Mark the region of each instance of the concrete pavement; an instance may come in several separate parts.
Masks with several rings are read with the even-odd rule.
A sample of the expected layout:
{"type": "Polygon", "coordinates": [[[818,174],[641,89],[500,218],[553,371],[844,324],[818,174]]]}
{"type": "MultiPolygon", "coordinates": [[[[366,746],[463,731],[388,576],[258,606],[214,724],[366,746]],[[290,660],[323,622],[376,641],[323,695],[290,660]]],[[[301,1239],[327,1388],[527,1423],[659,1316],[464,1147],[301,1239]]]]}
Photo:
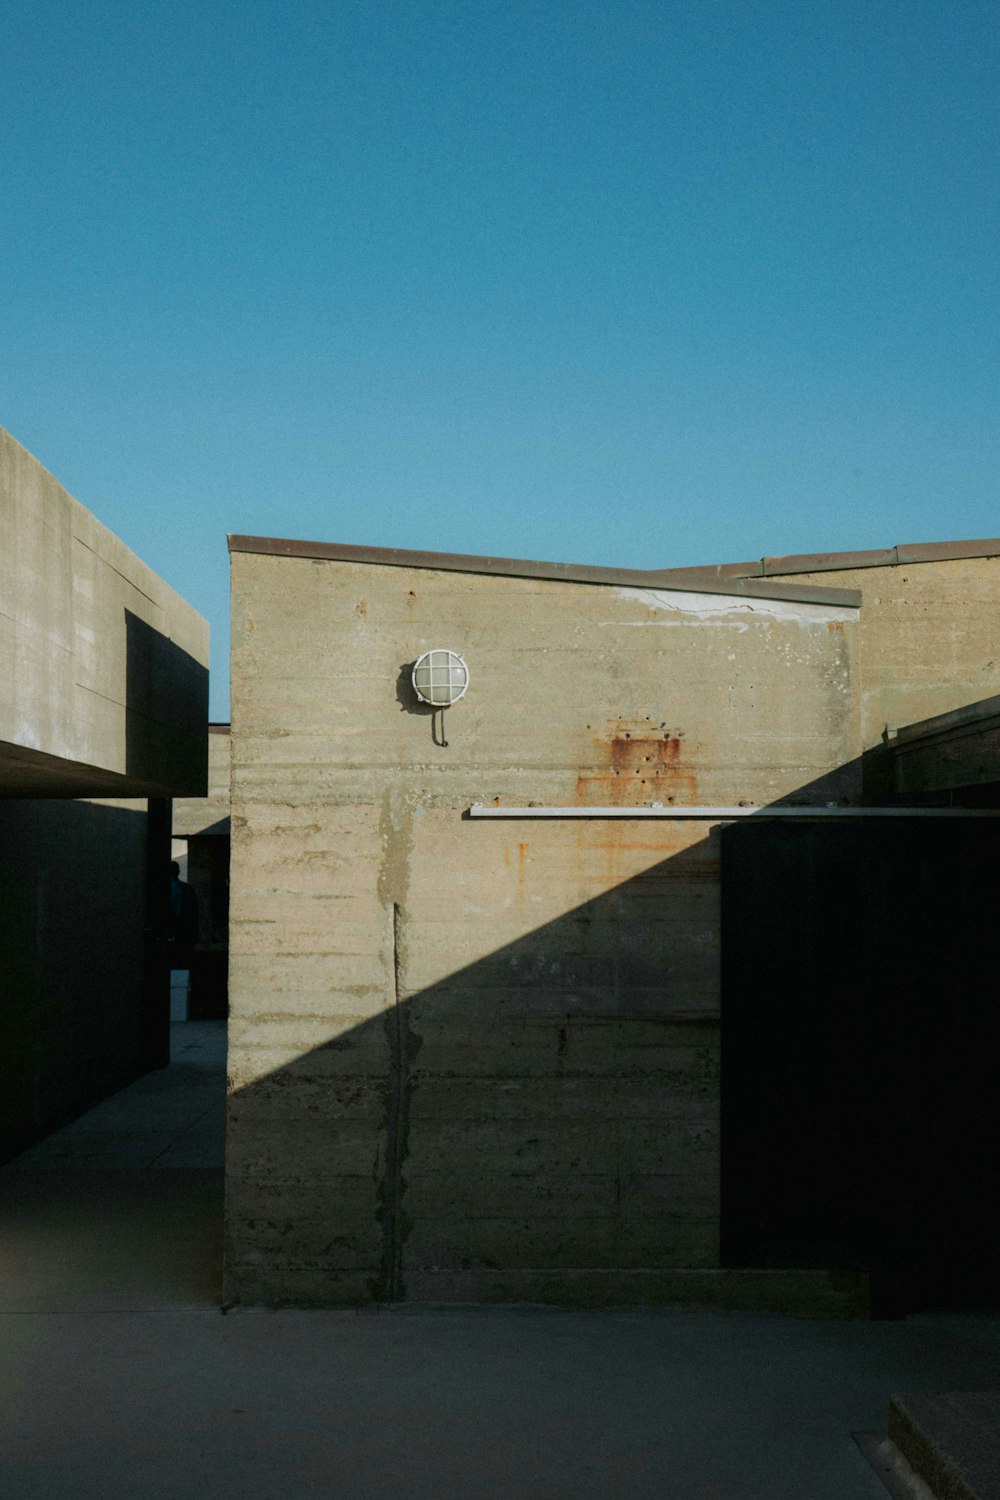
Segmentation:
{"type": "Polygon", "coordinates": [[[218,1149],[219,1040],[207,1030],[179,1033],[176,1090],[167,1073],[151,1075],[73,1126],[0,1174],[0,1494],[21,1500],[107,1500],[108,1495],[158,1500],[320,1500],[619,1500],[884,1500],[886,1491],[852,1439],[857,1430],[885,1430],[890,1392],[1000,1388],[1000,1318],[916,1317],[899,1323],[827,1322],[684,1311],[405,1307],[364,1312],[221,1312],[217,1306],[219,1198],[208,1151],[218,1149]],[[124,1144],[132,1105],[143,1150],[124,1144]],[[129,1165],[102,1166],[96,1140],[103,1133],[111,1160],[129,1165]]]}
{"type": "Polygon", "coordinates": [[[1000,1385],[1000,1329],[995,1320],[915,1319],[899,1324],[815,1323],[689,1312],[573,1312],[532,1309],[442,1310],[419,1308],[375,1314],[166,1312],[7,1314],[0,1317],[0,1370],[5,1391],[0,1490],[21,1500],[105,1500],[109,1494],[150,1497],[259,1497],[264,1500],[524,1497],[566,1500],[876,1500],[886,1493],[852,1440],[854,1431],[884,1427],[889,1393],[895,1389],[969,1388],[1000,1385]]]}

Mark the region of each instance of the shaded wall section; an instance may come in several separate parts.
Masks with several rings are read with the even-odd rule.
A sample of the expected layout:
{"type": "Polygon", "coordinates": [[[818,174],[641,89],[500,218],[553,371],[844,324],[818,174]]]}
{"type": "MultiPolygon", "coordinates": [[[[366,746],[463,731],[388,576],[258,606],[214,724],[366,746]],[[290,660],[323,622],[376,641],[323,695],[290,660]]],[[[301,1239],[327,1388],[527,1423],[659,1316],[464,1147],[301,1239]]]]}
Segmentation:
{"type": "Polygon", "coordinates": [[[229,835],[230,793],[230,727],[228,723],[213,723],[208,726],[208,757],[207,790],[204,796],[179,796],[172,800],[172,832],[175,839],[206,835],[229,835]]]}
{"type": "MultiPolygon", "coordinates": [[[[786,575],[798,582],[862,590],[863,603],[858,660],[862,684],[861,725],[865,753],[865,785],[867,798],[875,801],[896,792],[891,757],[886,743],[899,727],[964,708],[968,703],[1000,693],[1000,556],[992,543],[992,555],[944,556],[975,544],[906,549],[915,557],[906,561],[850,566],[851,554],[842,555],[843,566],[806,571],[798,566],[786,575]]],[[[781,579],[780,560],[774,561],[771,575],[781,579]]]]}
{"type": "Polygon", "coordinates": [[[1000,697],[994,696],[921,722],[900,727],[888,740],[888,752],[892,762],[894,788],[903,797],[974,803],[981,806],[1000,806],[1000,697]]]}
{"type": "Polygon", "coordinates": [[[145,803],[0,799],[0,951],[4,956],[0,993],[0,1159],[7,1159],[132,1079],[149,1066],[145,980],[148,948],[145,941],[147,820],[145,803]]]}
{"type": "Polygon", "coordinates": [[[783,823],[752,819],[728,826],[720,835],[723,874],[722,1067],[723,1257],[730,1265],[870,1267],[880,1311],[997,1305],[1000,1216],[995,1188],[1000,1163],[1000,1102],[996,1082],[1000,1027],[993,974],[997,907],[1000,903],[1000,818],[914,818],[783,823]]]}
{"type": "Polygon", "coordinates": [[[75,499],[17,441],[0,429],[0,746],[0,796],[167,796],[205,791],[208,646],[208,623],[75,499]]]}
{"type": "Polygon", "coordinates": [[[228,722],[209,725],[208,790],[206,797],[177,799],[172,803],[174,857],[185,862],[185,878],[195,890],[199,911],[199,938],[190,961],[189,1019],[223,1018],[228,1012],[229,857],[230,847],[230,739],[228,722]]]}
{"type": "Polygon", "coordinates": [[[227,1295],[233,1301],[324,1305],[408,1297],[752,1302],[746,1274],[718,1267],[719,872],[714,831],[706,824],[599,822],[489,823],[462,818],[470,802],[626,807],[857,798],[860,749],[854,655],[858,610],[829,604],[733,598],[311,559],[234,555],[233,838],[227,1295]],[[473,673],[468,701],[448,712],[444,737],[408,686],[412,660],[434,645],[463,651],[473,673]]]}

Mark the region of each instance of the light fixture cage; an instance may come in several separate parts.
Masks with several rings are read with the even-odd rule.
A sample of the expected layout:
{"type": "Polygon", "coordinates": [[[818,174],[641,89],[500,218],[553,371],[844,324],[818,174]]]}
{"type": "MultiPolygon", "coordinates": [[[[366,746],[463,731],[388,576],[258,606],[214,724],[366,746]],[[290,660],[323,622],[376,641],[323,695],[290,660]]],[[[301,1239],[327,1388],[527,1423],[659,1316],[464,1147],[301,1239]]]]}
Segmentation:
{"type": "Polygon", "coordinates": [[[448,708],[465,696],[470,680],[469,668],[461,654],[447,649],[436,648],[423,653],[415,662],[412,673],[412,684],[418,699],[437,708],[448,708]]]}

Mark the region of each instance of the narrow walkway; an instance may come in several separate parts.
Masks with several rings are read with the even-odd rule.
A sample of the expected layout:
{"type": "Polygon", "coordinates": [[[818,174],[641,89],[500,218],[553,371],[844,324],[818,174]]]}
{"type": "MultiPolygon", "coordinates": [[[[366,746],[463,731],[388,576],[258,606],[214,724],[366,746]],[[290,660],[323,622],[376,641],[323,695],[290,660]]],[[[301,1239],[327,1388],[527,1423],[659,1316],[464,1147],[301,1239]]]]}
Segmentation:
{"type": "Polygon", "coordinates": [[[226,1026],[224,1020],[176,1023],[171,1029],[170,1067],[150,1073],[21,1155],[0,1171],[0,1312],[80,1312],[218,1307],[221,1299],[221,1264],[226,1026]]]}
{"type": "Polygon", "coordinates": [[[402,1307],[351,1312],[219,1312],[224,1023],[179,1025],[171,1069],[149,1075],[0,1171],[0,1494],[24,1500],[105,1500],[109,1494],[153,1500],[569,1500],[886,1500],[886,1491],[851,1434],[884,1430],[892,1391],[1000,1390],[1000,1318],[920,1317],[897,1323],[797,1321],[748,1315],[644,1310],[568,1311],[529,1307],[402,1307]]]}

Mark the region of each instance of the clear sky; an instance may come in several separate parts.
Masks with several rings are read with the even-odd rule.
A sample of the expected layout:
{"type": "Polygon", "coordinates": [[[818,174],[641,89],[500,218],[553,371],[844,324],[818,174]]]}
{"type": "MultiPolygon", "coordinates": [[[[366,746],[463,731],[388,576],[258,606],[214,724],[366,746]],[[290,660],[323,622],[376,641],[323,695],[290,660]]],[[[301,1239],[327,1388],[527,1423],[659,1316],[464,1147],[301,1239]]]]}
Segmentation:
{"type": "Polygon", "coordinates": [[[553,0],[441,3],[436,0],[5,0],[0,19],[0,421],[83,502],[212,621],[215,718],[227,717],[227,531],[643,567],[1000,534],[1000,344],[998,340],[998,133],[1000,7],[995,0],[553,0]]]}

